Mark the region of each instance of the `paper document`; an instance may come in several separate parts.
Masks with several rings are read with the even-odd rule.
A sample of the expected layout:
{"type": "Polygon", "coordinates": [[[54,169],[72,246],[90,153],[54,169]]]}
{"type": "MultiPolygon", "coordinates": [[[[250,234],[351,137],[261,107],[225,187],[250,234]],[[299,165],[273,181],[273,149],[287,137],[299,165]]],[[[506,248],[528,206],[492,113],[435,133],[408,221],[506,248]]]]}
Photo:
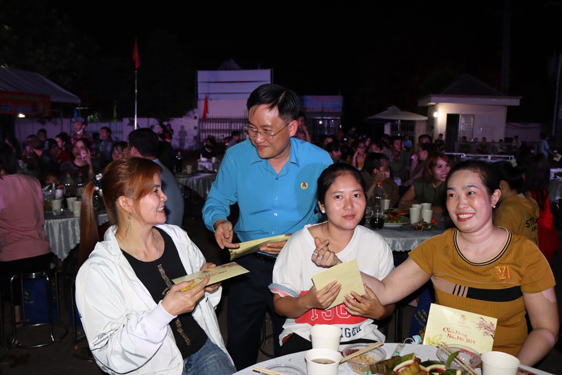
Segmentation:
{"type": "Polygon", "coordinates": [[[216,267],[216,268],[204,270],[188,275],[178,278],[171,280],[176,284],[186,281],[194,280],[195,282],[190,286],[192,287],[196,285],[209,275],[212,275],[207,285],[209,285],[240,275],[250,272],[249,271],[235,262],[231,262],[216,267]]]}
{"type": "Polygon", "coordinates": [[[558,154],[552,158],[554,159],[554,160],[558,162],[562,158],[562,154],[558,154]]]}
{"type": "Polygon", "coordinates": [[[351,295],[352,290],[353,291],[361,295],[366,294],[357,261],[355,258],[348,261],[332,267],[313,276],[312,279],[317,290],[321,289],[331,282],[336,280],[340,283],[342,287],[340,292],[332,304],[327,308],[329,309],[342,303],[343,303],[345,295],[351,295]]]}
{"type": "Polygon", "coordinates": [[[281,235],[265,238],[244,242],[240,243],[240,247],[236,249],[229,249],[231,261],[245,255],[253,253],[259,251],[260,247],[267,243],[281,242],[289,240],[290,235],[281,235]]]}
{"type": "Polygon", "coordinates": [[[456,309],[436,304],[431,304],[430,310],[424,337],[423,345],[432,345],[437,346],[441,343],[445,343],[451,345],[459,344],[473,349],[480,353],[486,352],[492,350],[497,324],[497,319],[495,318],[456,309]]]}

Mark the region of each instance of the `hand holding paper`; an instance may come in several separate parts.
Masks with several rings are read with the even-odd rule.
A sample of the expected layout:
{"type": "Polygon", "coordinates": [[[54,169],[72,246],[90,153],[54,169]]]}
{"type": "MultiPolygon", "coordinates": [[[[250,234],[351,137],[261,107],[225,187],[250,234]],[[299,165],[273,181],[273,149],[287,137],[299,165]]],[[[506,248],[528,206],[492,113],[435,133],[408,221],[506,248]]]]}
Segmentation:
{"type": "Polygon", "coordinates": [[[340,292],[341,290],[341,284],[338,284],[335,280],[319,290],[313,285],[305,296],[309,301],[308,305],[309,309],[315,308],[320,309],[327,309],[334,301],[340,292]]]}
{"type": "Polygon", "coordinates": [[[321,289],[335,280],[341,283],[341,290],[336,298],[328,308],[328,309],[343,303],[345,295],[349,295],[353,292],[357,292],[359,294],[365,294],[365,292],[361,275],[356,258],[353,259],[330,268],[313,276],[312,279],[317,289],[321,289]]]}
{"type": "MultiPolygon", "coordinates": [[[[235,249],[231,248],[229,250],[231,256],[230,259],[231,261],[240,257],[246,255],[259,251],[263,247],[268,244],[271,244],[279,242],[284,244],[287,241],[290,234],[286,235],[285,234],[272,237],[264,238],[240,243],[238,248],[235,249]]],[[[268,250],[268,253],[274,254],[278,253],[282,250],[280,248],[276,253],[268,250]]]]}

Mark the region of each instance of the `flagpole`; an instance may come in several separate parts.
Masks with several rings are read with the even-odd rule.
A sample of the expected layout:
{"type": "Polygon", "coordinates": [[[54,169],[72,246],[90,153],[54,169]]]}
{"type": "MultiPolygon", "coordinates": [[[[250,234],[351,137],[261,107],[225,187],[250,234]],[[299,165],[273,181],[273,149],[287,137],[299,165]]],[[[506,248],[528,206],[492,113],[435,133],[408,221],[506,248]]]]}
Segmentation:
{"type": "Polygon", "coordinates": [[[137,88],[137,80],[138,76],[137,73],[137,69],[135,69],[135,99],[134,118],[134,128],[136,131],[137,127],[137,93],[138,95],[137,88]]]}
{"type": "Polygon", "coordinates": [[[138,51],[137,39],[135,39],[135,42],[133,54],[133,59],[135,62],[135,99],[134,120],[134,129],[136,130],[138,126],[137,125],[137,102],[138,92],[137,88],[138,74],[138,69],[140,66],[140,57],[138,51]]]}

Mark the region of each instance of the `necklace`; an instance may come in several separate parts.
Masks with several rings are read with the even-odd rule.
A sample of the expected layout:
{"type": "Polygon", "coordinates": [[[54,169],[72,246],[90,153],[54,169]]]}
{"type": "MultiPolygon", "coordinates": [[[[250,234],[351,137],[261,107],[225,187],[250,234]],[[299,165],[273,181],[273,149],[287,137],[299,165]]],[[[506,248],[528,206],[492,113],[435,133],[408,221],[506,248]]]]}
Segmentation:
{"type": "MultiPolygon", "coordinates": [[[[140,261],[143,261],[140,259],[131,251],[126,243],[122,237],[121,236],[117,239],[119,239],[125,247],[125,249],[127,252],[128,253],[136,259],[140,261]]],[[[154,233],[154,230],[151,231],[153,237],[156,242],[157,252],[157,258],[155,259],[159,259],[161,255],[161,252],[158,240],[154,233]]]]}

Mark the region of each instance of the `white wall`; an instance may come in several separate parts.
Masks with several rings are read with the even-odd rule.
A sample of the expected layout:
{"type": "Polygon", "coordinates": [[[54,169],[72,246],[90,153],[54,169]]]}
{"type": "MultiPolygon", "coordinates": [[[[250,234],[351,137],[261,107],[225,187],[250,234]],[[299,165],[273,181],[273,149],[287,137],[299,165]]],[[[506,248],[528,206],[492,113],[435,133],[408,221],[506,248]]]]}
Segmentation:
{"type": "Polygon", "coordinates": [[[433,107],[429,107],[428,112],[428,117],[433,115],[435,109],[439,113],[438,117],[435,121],[434,138],[440,133],[446,134],[446,126],[447,114],[474,115],[474,136],[480,140],[482,137],[486,137],[488,142],[494,140],[496,141],[505,137],[505,129],[507,110],[507,106],[478,105],[468,104],[444,103],[440,103],[433,107]]]}

